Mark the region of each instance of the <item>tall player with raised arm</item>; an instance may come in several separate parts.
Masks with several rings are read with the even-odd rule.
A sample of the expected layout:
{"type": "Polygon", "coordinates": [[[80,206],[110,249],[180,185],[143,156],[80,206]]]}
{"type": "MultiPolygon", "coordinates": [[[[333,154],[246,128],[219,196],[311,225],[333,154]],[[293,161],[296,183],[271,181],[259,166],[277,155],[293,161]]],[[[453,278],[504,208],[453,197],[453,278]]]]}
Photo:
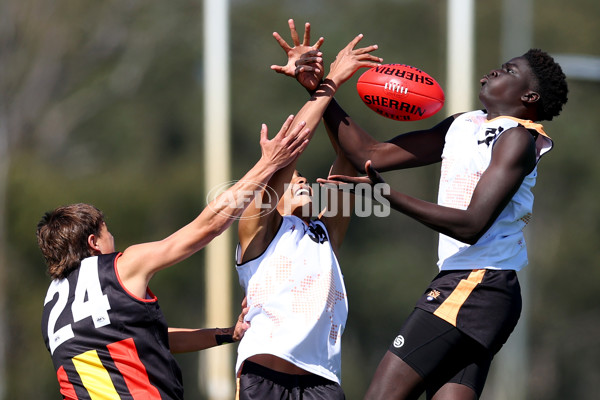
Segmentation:
{"type": "MultiPolygon", "coordinates": [[[[383,183],[378,172],[422,166],[441,162],[441,174],[437,204],[429,202],[393,190],[385,197],[396,210],[439,232],[439,273],[425,290],[381,361],[365,397],[370,400],[416,399],[426,390],[428,399],[472,400],[481,395],[492,359],[506,341],[519,319],[521,308],[521,294],[516,272],[528,263],[523,230],[532,217],[533,193],[539,159],[554,146],[539,121],[550,120],[559,114],[567,99],[567,83],[560,66],[546,53],[538,49],[532,49],[482,76],[479,97],[484,109],[450,116],[432,128],[398,135],[382,143],[363,130],[333,99],[324,114],[324,122],[344,154],[357,170],[368,173],[366,177],[331,176],[322,183],[383,183]]],[[[275,68],[277,72],[297,77],[323,67],[319,58],[311,50],[299,57],[294,49],[301,46],[297,40],[292,48],[276,34],[276,38],[288,56],[288,65],[297,65],[295,73],[275,68]]],[[[309,90],[307,80],[297,79],[309,90]]],[[[292,20],[290,29],[295,32],[292,20]]]]}

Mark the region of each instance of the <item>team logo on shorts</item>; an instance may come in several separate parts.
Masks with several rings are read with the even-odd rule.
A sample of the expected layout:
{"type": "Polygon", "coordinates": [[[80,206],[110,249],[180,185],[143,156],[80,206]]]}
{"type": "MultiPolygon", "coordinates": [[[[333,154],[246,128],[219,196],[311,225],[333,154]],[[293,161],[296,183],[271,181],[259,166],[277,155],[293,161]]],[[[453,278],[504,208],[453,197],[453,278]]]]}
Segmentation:
{"type": "Polygon", "coordinates": [[[437,290],[431,290],[427,295],[427,301],[431,301],[436,299],[441,293],[437,290]]]}
{"type": "Polygon", "coordinates": [[[404,344],[404,339],[402,335],[398,335],[394,340],[393,345],[395,348],[399,348],[403,346],[404,344]]]}

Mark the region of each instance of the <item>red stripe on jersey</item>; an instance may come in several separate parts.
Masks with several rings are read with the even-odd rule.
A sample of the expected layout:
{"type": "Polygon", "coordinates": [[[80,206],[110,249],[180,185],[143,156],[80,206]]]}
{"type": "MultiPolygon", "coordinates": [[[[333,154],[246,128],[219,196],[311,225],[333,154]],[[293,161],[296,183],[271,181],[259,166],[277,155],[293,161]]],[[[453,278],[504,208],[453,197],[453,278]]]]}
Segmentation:
{"type": "Polygon", "coordinates": [[[75,390],[73,386],[69,380],[63,366],[61,366],[57,371],[57,377],[60,387],[60,392],[64,397],[65,399],[70,400],[78,400],[75,390]]]}
{"type": "Polygon", "coordinates": [[[160,400],[161,398],[158,389],[151,384],[145,368],[140,359],[133,339],[131,338],[107,345],[108,349],[115,364],[121,373],[130,392],[134,399],[143,400],[160,400]]]}

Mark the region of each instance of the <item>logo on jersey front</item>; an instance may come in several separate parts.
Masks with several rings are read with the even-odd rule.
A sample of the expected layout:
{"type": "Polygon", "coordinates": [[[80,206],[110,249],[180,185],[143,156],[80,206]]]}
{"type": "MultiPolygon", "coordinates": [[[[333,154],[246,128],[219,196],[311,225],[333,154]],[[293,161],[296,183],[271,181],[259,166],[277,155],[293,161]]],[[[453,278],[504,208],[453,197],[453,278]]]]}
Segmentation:
{"type": "Polygon", "coordinates": [[[328,241],[326,232],[325,231],[320,225],[316,225],[312,226],[312,225],[308,227],[308,234],[312,241],[316,243],[321,244],[328,241]]]}
{"type": "Polygon", "coordinates": [[[487,128],[485,132],[485,138],[482,140],[478,140],[478,144],[485,144],[489,147],[491,143],[495,140],[498,135],[503,132],[504,128],[503,127],[499,127],[497,128],[487,128]]]}

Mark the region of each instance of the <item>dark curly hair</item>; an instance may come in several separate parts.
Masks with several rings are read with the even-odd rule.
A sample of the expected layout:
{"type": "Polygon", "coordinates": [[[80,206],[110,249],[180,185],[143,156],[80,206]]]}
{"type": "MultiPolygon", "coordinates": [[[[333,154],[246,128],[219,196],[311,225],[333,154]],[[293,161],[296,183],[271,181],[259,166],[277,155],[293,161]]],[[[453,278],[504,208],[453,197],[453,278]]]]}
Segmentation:
{"type": "Polygon", "coordinates": [[[538,120],[552,120],[554,116],[558,116],[567,100],[568,88],[565,75],[560,66],[549,54],[539,49],[529,49],[523,56],[527,61],[531,69],[537,80],[538,90],[540,97],[538,111],[538,120]]]}

